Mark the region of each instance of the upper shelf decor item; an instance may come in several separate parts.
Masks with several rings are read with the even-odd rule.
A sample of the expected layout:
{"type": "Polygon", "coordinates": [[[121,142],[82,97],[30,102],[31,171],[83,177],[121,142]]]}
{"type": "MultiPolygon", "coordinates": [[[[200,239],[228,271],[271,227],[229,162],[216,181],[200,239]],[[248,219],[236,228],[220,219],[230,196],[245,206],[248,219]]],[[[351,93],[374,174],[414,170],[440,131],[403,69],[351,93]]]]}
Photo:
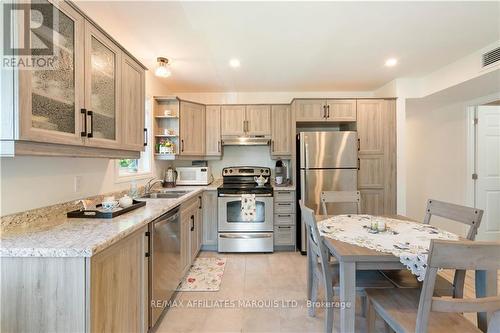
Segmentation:
{"type": "Polygon", "coordinates": [[[157,57],[158,67],[156,68],[155,75],[161,77],[166,77],[164,78],[171,76],[171,72],[168,59],[163,57],[157,57]]]}

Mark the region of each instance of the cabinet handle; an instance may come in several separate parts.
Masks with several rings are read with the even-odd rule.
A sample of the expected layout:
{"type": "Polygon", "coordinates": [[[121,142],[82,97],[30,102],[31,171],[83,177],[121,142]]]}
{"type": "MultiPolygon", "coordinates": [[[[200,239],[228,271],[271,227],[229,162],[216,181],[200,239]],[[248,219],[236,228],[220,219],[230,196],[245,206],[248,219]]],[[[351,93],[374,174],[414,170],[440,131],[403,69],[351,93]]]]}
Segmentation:
{"type": "Polygon", "coordinates": [[[218,152],[221,152],[221,142],[219,139],[218,144],[218,152]]]}
{"type": "Polygon", "coordinates": [[[278,205],[283,206],[289,206],[292,204],[288,203],[278,203],[278,205]]]}
{"type": "Polygon", "coordinates": [[[360,151],[360,138],[357,139],[358,143],[358,151],[360,151]]]}
{"type": "Polygon", "coordinates": [[[87,115],[90,116],[90,131],[87,135],[88,138],[92,138],[93,136],[94,122],[94,118],[93,111],[89,111],[91,110],[87,111],[87,115]]]}
{"type": "Polygon", "coordinates": [[[191,221],[191,226],[190,230],[193,231],[194,231],[194,227],[195,229],[194,224],[194,215],[191,215],[191,219],[192,223],[191,221]]]}
{"type": "Polygon", "coordinates": [[[326,105],[323,105],[323,118],[326,119],[326,105]]]}
{"type": "Polygon", "coordinates": [[[199,198],[199,209],[202,209],[202,197],[201,196],[197,197],[199,198]]]}
{"type": "Polygon", "coordinates": [[[181,152],[184,152],[184,140],[181,140],[181,152]]]}
{"type": "Polygon", "coordinates": [[[279,229],[289,229],[292,227],[290,226],[278,226],[279,229]]]}
{"type": "Polygon", "coordinates": [[[81,137],[86,137],[87,135],[87,110],[84,108],[81,109],[81,113],[83,116],[83,122],[84,126],[83,127],[83,131],[81,131],[81,137]]]}
{"type": "Polygon", "coordinates": [[[148,129],[146,128],[144,128],[144,146],[147,146],[148,144],[148,129]]]}
{"type": "Polygon", "coordinates": [[[288,191],[279,191],[278,194],[280,195],[285,194],[289,194],[292,192],[288,191]]]}
{"type": "Polygon", "coordinates": [[[360,170],[360,158],[358,158],[358,170],[360,170]]]}
{"type": "Polygon", "coordinates": [[[330,116],[330,105],[327,105],[327,118],[331,117],[330,116]]]}
{"type": "Polygon", "coordinates": [[[289,214],[284,215],[280,214],[278,214],[278,217],[291,217],[291,215],[289,214]]]}

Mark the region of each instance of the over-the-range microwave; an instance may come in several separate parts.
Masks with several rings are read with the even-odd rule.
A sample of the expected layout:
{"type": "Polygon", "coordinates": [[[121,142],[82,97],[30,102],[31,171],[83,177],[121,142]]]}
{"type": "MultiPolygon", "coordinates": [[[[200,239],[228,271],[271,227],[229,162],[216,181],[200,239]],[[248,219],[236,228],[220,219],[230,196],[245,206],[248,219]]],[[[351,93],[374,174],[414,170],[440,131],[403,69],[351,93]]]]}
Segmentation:
{"type": "Polygon", "coordinates": [[[176,167],[177,174],[177,178],[176,185],[208,185],[212,182],[213,178],[210,167],[176,167]]]}

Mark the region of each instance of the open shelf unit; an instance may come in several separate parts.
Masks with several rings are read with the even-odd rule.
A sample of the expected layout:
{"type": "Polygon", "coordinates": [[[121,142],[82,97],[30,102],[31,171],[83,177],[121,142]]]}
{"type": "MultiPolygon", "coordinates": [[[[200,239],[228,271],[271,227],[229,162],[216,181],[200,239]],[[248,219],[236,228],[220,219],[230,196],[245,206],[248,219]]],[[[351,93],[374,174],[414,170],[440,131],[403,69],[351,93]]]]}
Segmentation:
{"type": "Polygon", "coordinates": [[[154,121],[153,130],[155,159],[162,160],[173,160],[179,152],[179,114],[180,104],[179,99],[175,96],[154,96],[154,121]],[[174,146],[174,154],[159,154],[158,145],[162,140],[169,140],[174,146]],[[172,131],[172,134],[164,132],[165,129],[172,131]]]}

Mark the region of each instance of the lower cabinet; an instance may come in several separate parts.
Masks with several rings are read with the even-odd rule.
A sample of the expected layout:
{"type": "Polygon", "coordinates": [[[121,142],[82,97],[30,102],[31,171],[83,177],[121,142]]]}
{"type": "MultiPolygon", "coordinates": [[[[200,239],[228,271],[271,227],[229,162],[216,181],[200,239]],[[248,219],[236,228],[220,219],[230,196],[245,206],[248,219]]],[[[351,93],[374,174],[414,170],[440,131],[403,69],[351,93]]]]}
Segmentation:
{"type": "Polygon", "coordinates": [[[4,258],[0,261],[1,269],[1,310],[0,332],[148,332],[148,259],[146,255],[148,243],[146,226],[89,258],[79,257],[24,257],[4,258]]]}
{"type": "Polygon", "coordinates": [[[203,230],[202,245],[203,249],[210,250],[217,250],[217,241],[218,219],[217,191],[204,191],[202,199],[203,230]]]}
{"type": "Polygon", "coordinates": [[[201,204],[202,200],[201,194],[181,205],[181,261],[182,275],[186,274],[201,248],[202,236],[202,214],[201,210],[202,206],[201,204]]]}
{"type": "Polygon", "coordinates": [[[274,246],[275,250],[295,250],[296,238],[296,228],[295,223],[296,219],[295,206],[295,191],[283,190],[277,190],[275,187],[274,194],[274,246]]]}

